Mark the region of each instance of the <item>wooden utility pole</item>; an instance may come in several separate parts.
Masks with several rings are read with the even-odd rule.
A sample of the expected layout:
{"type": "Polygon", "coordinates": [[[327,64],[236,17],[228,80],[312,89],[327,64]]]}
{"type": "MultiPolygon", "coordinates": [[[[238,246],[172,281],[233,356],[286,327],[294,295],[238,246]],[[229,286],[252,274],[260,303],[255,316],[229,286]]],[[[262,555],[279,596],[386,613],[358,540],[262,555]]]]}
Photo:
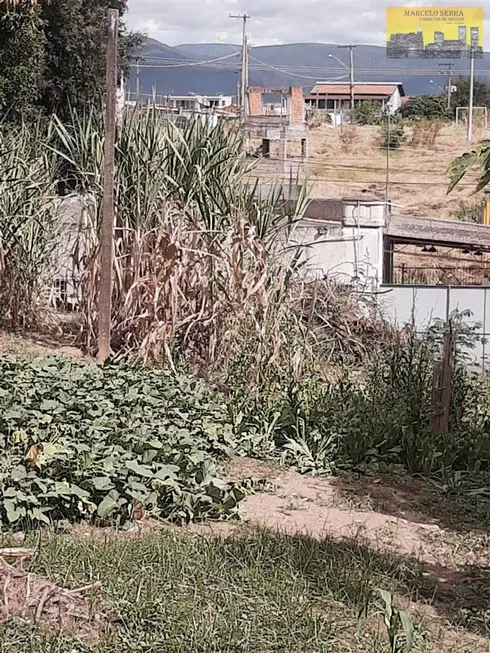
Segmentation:
{"type": "Polygon", "coordinates": [[[445,74],[447,79],[447,108],[449,112],[451,108],[451,104],[452,72],[454,65],[453,63],[441,63],[438,65],[446,68],[443,74],[445,74]]]}
{"type": "Polygon", "coordinates": [[[353,44],[346,45],[337,46],[340,48],[349,48],[349,71],[350,83],[349,81],[350,89],[350,97],[351,111],[354,111],[355,107],[355,84],[354,61],[354,48],[357,46],[353,44]]]}
{"type": "Polygon", "coordinates": [[[140,103],[141,80],[141,71],[140,66],[139,59],[137,60],[136,69],[136,104],[139,105],[140,103]]]}
{"type": "Polygon", "coordinates": [[[472,46],[470,52],[470,79],[469,102],[468,110],[467,131],[467,141],[470,142],[472,141],[473,131],[473,116],[474,94],[474,78],[475,58],[475,54],[472,46]]]}
{"type": "Polygon", "coordinates": [[[114,176],[115,162],[114,157],[115,141],[117,76],[117,49],[119,14],[116,9],[108,9],[108,30],[106,64],[106,110],[104,156],[103,212],[100,233],[100,284],[98,312],[98,363],[104,363],[110,355],[111,333],[111,311],[113,264],[114,197],[114,176]]]}
{"type": "Polygon", "coordinates": [[[241,73],[241,91],[240,95],[242,114],[243,118],[247,113],[247,97],[248,75],[248,47],[246,29],[247,20],[252,16],[246,14],[230,14],[229,18],[237,18],[243,21],[242,40],[242,50],[241,73]]]}

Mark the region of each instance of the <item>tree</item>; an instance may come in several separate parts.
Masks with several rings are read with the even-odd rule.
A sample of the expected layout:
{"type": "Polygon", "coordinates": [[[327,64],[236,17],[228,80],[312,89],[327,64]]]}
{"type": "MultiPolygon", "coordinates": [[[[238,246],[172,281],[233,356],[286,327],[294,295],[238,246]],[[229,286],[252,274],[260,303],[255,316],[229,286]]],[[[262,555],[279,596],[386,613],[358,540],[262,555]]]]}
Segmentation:
{"type": "Polygon", "coordinates": [[[444,96],[422,95],[424,96],[413,97],[400,109],[400,113],[403,117],[412,119],[447,120],[450,116],[447,107],[447,101],[444,96]]]}
{"type": "Polygon", "coordinates": [[[0,113],[7,119],[13,122],[18,122],[34,117],[37,112],[36,108],[40,99],[43,85],[45,36],[39,8],[30,2],[17,2],[15,8],[4,4],[0,9],[0,113]]]}
{"type": "MultiPolygon", "coordinates": [[[[95,104],[100,106],[105,84],[105,53],[107,33],[107,9],[116,7],[122,17],[127,9],[127,0],[11,0],[8,4],[2,4],[0,11],[0,105],[3,114],[18,120],[39,112],[56,113],[62,118],[68,115],[71,107],[81,108],[95,104]]],[[[127,33],[124,23],[121,19],[119,46],[119,64],[121,75],[127,75],[133,49],[142,43],[141,35],[127,33]]]]}
{"type": "MultiPolygon", "coordinates": [[[[452,94],[452,105],[455,113],[457,107],[469,107],[470,78],[461,76],[455,80],[454,84],[457,88],[457,91],[452,94]]],[[[490,86],[486,83],[475,80],[474,85],[474,107],[486,107],[490,108],[490,86]]]]}
{"type": "Polygon", "coordinates": [[[399,149],[404,144],[407,139],[403,122],[403,119],[398,115],[395,116],[385,117],[380,128],[380,144],[382,148],[389,149],[399,149]]]}
{"type": "MultiPolygon", "coordinates": [[[[42,101],[44,108],[50,113],[55,112],[62,116],[66,114],[69,108],[84,106],[99,102],[103,92],[105,80],[105,47],[107,35],[107,9],[116,8],[122,17],[127,9],[127,0],[71,0],[67,2],[60,0],[54,0],[43,6],[42,16],[45,22],[46,43],[46,59],[45,86],[42,101]]],[[[121,74],[127,73],[132,49],[138,42],[138,35],[128,35],[122,20],[120,24],[119,59],[121,74]]]]}

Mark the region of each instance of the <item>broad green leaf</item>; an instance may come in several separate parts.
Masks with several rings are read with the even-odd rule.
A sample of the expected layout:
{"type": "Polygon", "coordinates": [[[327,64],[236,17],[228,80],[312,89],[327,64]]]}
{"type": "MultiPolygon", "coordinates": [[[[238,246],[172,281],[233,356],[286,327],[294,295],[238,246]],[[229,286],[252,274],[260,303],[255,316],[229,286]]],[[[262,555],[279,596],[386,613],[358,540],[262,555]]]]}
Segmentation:
{"type": "Polygon", "coordinates": [[[59,408],[60,408],[61,404],[58,401],[50,400],[45,399],[41,404],[40,409],[43,411],[53,411],[59,408]]]}
{"type": "Polygon", "coordinates": [[[176,476],[180,470],[180,467],[173,465],[162,465],[159,469],[154,476],[160,480],[164,480],[168,478],[176,478],[176,476]]]}
{"type": "Polygon", "coordinates": [[[114,486],[114,485],[110,478],[106,477],[95,477],[89,480],[97,491],[111,490],[114,486]]]}
{"type": "Polygon", "coordinates": [[[154,474],[150,467],[140,465],[137,461],[133,460],[131,461],[126,461],[126,468],[131,471],[143,477],[152,478],[154,477],[154,474]]]}
{"type": "Polygon", "coordinates": [[[117,500],[108,495],[107,495],[97,507],[97,513],[99,517],[103,519],[110,515],[113,511],[117,508],[118,504],[117,500]]]}
{"type": "Polygon", "coordinates": [[[21,516],[21,512],[18,508],[18,505],[16,501],[10,499],[6,499],[2,502],[6,511],[8,521],[12,524],[16,522],[21,516]]]}

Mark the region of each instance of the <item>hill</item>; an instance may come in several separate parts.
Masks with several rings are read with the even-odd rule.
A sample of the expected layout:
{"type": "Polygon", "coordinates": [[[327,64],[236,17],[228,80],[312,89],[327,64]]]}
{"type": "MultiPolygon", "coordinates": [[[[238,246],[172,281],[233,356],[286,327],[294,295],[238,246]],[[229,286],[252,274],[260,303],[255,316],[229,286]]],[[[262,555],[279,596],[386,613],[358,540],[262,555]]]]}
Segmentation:
{"type": "MultiPolygon", "coordinates": [[[[235,44],[212,43],[200,44],[185,44],[174,47],[149,39],[141,55],[146,61],[146,65],[157,64],[161,67],[141,67],[141,89],[143,94],[151,94],[154,87],[157,95],[194,93],[207,94],[223,93],[231,95],[236,93],[240,67],[240,46],[235,44]],[[210,61],[206,66],[197,62],[210,61]]],[[[260,86],[304,86],[307,92],[317,80],[343,78],[348,72],[329,53],[347,63],[346,53],[332,44],[298,43],[275,46],[262,46],[251,49],[250,66],[250,84],[260,86]]],[[[385,47],[375,46],[357,46],[355,53],[356,79],[360,81],[402,81],[408,95],[437,94],[439,90],[431,80],[444,87],[445,78],[440,75],[439,60],[387,60],[385,47]]],[[[490,53],[485,53],[484,58],[476,61],[476,73],[484,82],[490,74],[490,53]]],[[[454,75],[468,75],[469,62],[463,59],[454,61],[454,75]]],[[[135,74],[134,69],[129,82],[129,89],[135,91],[135,74]]]]}

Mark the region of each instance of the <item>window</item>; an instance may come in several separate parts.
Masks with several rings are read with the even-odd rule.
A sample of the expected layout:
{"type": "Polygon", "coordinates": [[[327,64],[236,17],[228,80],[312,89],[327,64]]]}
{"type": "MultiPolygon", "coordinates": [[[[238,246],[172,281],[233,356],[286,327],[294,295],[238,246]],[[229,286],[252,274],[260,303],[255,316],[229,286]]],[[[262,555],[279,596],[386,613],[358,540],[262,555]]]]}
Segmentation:
{"type": "Polygon", "coordinates": [[[332,112],[335,108],[335,101],[331,99],[330,99],[325,102],[327,102],[326,106],[327,110],[332,110],[332,112]]]}

